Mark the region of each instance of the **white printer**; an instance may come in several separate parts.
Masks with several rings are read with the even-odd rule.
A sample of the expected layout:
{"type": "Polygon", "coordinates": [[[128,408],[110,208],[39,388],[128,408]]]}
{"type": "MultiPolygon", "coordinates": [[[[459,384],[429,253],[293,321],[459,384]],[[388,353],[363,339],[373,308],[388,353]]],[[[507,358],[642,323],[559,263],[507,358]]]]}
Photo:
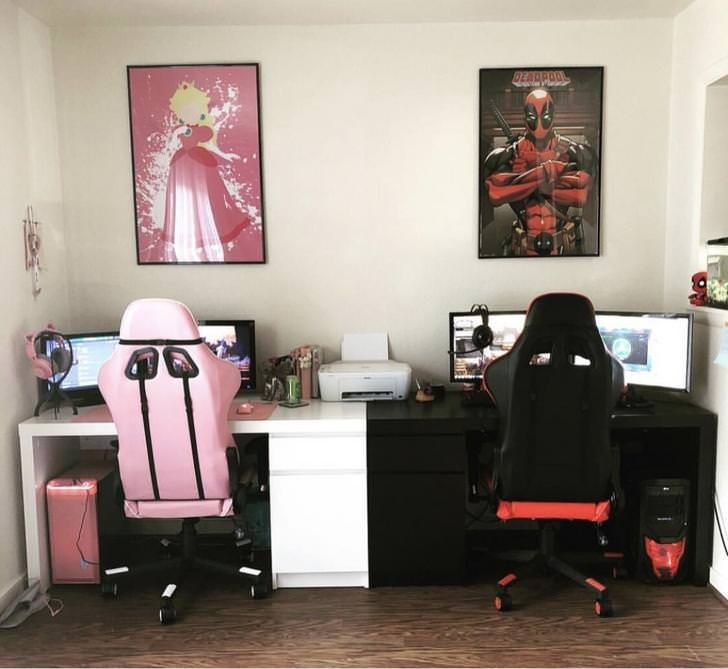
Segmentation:
{"type": "Polygon", "coordinates": [[[341,347],[342,360],[321,365],[319,369],[319,384],[322,401],[356,401],[380,399],[406,399],[410,391],[412,369],[408,364],[394,361],[388,359],[388,342],[386,333],[344,335],[341,347]]]}

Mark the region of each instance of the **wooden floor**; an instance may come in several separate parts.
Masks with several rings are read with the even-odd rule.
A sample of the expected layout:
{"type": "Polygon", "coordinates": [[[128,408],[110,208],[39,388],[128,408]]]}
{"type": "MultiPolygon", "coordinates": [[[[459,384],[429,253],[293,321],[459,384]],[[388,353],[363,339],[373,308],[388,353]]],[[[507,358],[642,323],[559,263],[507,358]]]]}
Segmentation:
{"type": "Polygon", "coordinates": [[[547,576],[513,591],[514,611],[501,615],[492,607],[492,588],[488,584],[457,587],[280,590],[267,600],[248,600],[243,592],[223,584],[188,584],[178,602],[179,622],[162,627],[157,620],[159,590],[148,586],[125,590],[117,600],[102,600],[96,588],[69,586],[55,588],[54,594],[64,600],[65,610],[54,619],[43,610],[14,631],[0,631],[0,665],[5,666],[150,666],[363,667],[486,666],[539,667],[563,666],[661,667],[728,666],[728,608],[709,589],[690,586],[651,586],[623,580],[610,585],[617,615],[609,620],[595,617],[587,591],[547,576]]]}

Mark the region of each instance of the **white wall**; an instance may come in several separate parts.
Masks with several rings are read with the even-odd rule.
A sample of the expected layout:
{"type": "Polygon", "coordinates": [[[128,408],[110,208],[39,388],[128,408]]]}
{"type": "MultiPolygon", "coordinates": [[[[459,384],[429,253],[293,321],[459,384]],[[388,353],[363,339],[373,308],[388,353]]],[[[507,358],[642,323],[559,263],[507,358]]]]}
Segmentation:
{"type": "Polygon", "coordinates": [[[31,414],[35,401],[35,384],[23,351],[22,338],[25,333],[40,328],[49,320],[54,320],[59,327],[66,327],[69,321],[64,238],[56,129],[56,117],[49,31],[45,26],[6,0],[0,0],[0,87],[5,102],[0,107],[0,127],[4,128],[0,161],[0,230],[4,242],[0,246],[0,314],[0,367],[4,375],[0,392],[0,611],[15,589],[22,586],[25,569],[17,423],[31,414]],[[38,218],[42,221],[44,271],[42,275],[42,292],[36,300],[32,298],[30,274],[24,268],[22,225],[26,204],[33,204],[38,218]]]}
{"type": "MultiPolygon", "coordinates": [[[[674,36],[667,215],[665,270],[665,304],[672,308],[684,308],[690,288],[690,276],[694,272],[705,268],[706,250],[702,243],[706,236],[701,232],[704,141],[710,144],[720,140],[719,136],[705,132],[705,102],[707,85],[728,75],[728,4],[723,0],[698,0],[675,19],[674,36]]],[[[725,399],[728,395],[728,370],[711,363],[719,351],[721,333],[728,314],[717,310],[701,309],[697,314],[695,351],[697,359],[695,401],[719,414],[716,490],[723,512],[728,514],[728,424],[725,399]]],[[[713,567],[710,582],[728,598],[728,560],[716,531],[714,535],[713,567]]],[[[719,221],[706,222],[705,228],[715,237],[722,226],[721,235],[728,235],[725,201],[726,188],[724,183],[719,186],[724,202],[721,226],[719,221]]],[[[713,202],[716,194],[708,192],[705,203],[713,202]]],[[[707,187],[715,186],[714,180],[708,176],[706,183],[707,187]]],[[[728,142],[723,148],[723,156],[728,149],[728,142]]]]}
{"type": "Polygon", "coordinates": [[[134,298],[153,295],[181,298],[200,317],[248,316],[257,319],[259,351],[264,356],[283,353],[301,342],[320,342],[331,360],[345,331],[388,330],[394,357],[412,363],[416,374],[443,379],[447,376],[447,312],[479,302],[522,309],[536,293],[570,288],[588,293],[600,308],[661,308],[668,118],[657,111],[668,105],[672,23],[669,19],[631,22],[383,25],[371,26],[100,29],[58,29],[54,41],[69,252],[70,300],[75,325],[81,328],[115,327],[125,305],[134,298]],[[260,266],[136,266],[125,65],[170,63],[259,62],[261,66],[263,154],[268,264],[260,266]],[[478,260],[477,251],[478,68],[510,66],[605,65],[601,258],[478,260]]]}

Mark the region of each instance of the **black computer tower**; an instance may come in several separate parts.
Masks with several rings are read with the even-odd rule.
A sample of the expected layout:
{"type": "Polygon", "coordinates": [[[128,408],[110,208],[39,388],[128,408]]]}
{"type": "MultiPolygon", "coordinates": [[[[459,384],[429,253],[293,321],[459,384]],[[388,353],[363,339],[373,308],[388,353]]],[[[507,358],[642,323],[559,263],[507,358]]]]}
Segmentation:
{"type": "Polygon", "coordinates": [[[637,572],[642,579],[651,582],[678,582],[684,579],[687,572],[690,492],[690,482],[685,479],[654,479],[643,481],[641,486],[639,536],[637,572]]]}

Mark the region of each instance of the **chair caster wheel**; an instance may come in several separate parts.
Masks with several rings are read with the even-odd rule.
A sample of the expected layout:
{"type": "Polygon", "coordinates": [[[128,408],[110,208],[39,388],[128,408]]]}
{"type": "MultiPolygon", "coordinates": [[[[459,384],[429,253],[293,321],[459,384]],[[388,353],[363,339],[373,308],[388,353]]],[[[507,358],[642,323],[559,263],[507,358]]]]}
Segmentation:
{"type": "Polygon", "coordinates": [[[164,625],[173,623],[176,619],[176,609],[171,605],[160,607],[159,613],[159,617],[160,623],[164,625]]]}
{"type": "Polygon", "coordinates": [[[118,584],[105,582],[101,584],[101,593],[103,597],[110,598],[118,598],[118,584]]]}
{"type": "Polygon", "coordinates": [[[249,589],[251,599],[263,599],[269,596],[270,592],[268,586],[262,583],[258,583],[250,586],[250,591],[249,589]]]}
{"type": "Polygon", "coordinates": [[[494,601],[494,607],[499,611],[503,612],[511,610],[512,606],[512,599],[510,595],[506,593],[495,596],[494,601]]]}
{"type": "Polygon", "coordinates": [[[600,617],[611,617],[613,614],[613,608],[610,600],[595,600],[594,605],[594,610],[596,614],[600,617]]]}

